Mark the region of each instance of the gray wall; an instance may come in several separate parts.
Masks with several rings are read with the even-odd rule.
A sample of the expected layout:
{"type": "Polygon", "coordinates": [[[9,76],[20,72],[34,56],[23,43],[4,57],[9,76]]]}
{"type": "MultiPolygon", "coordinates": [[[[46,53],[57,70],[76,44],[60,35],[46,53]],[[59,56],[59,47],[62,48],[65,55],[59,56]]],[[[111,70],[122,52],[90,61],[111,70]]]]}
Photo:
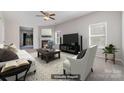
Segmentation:
{"type": "Polygon", "coordinates": [[[2,14],[2,12],[0,12],[0,43],[4,43],[4,18],[2,14]]]}
{"type": "Polygon", "coordinates": [[[33,28],[33,38],[34,36],[33,41],[33,46],[36,50],[38,47],[38,42],[39,44],[38,39],[38,28],[37,23],[34,18],[34,16],[29,16],[29,15],[28,13],[30,12],[27,12],[21,11],[23,12],[17,11],[4,11],[3,13],[5,21],[5,43],[7,44],[14,43],[17,47],[18,49],[20,45],[20,32],[19,30],[20,26],[26,27],[30,27],[33,28]]]}
{"type": "Polygon", "coordinates": [[[38,48],[38,43],[39,45],[38,38],[38,27],[34,25],[36,24],[23,23],[22,21],[22,23],[20,22],[21,23],[15,22],[4,21],[6,22],[5,25],[5,43],[8,44],[13,43],[18,47],[16,48],[20,48],[20,28],[19,30],[20,26],[29,27],[33,28],[33,48],[36,49],[38,48]]]}
{"type": "MultiPolygon", "coordinates": [[[[83,16],[79,18],[66,22],[62,24],[57,25],[55,28],[56,31],[61,31],[62,35],[65,34],[78,32],[81,35],[83,35],[83,47],[86,48],[88,47],[88,34],[89,24],[93,24],[101,22],[107,22],[107,43],[110,44],[108,43],[113,43],[116,47],[120,49],[122,48],[122,43],[121,45],[122,40],[121,33],[121,28],[122,22],[121,24],[122,19],[121,16],[121,12],[96,12],[89,14],[90,15],[83,16]]],[[[121,58],[121,52],[122,51],[118,52],[116,57],[119,59],[121,58]]],[[[98,50],[100,51],[96,53],[101,54],[101,56],[103,56],[102,53],[101,49],[98,50]]]]}
{"type": "Polygon", "coordinates": [[[122,14],[122,60],[124,64],[124,11],[122,14]]]}

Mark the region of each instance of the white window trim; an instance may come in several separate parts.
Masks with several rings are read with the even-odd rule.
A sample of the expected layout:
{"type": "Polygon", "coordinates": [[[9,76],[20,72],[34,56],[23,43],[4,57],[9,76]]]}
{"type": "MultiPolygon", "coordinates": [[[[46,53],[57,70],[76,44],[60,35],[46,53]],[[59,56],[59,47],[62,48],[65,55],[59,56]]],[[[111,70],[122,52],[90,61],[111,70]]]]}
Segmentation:
{"type": "Polygon", "coordinates": [[[100,48],[100,49],[105,47],[107,44],[107,22],[99,22],[101,23],[91,24],[89,26],[89,47],[91,44],[91,37],[92,37],[105,36],[105,46],[100,47],[99,45],[98,48],[100,48]],[[97,25],[101,25],[99,24],[104,24],[105,26],[105,35],[101,34],[102,35],[91,35],[91,26],[95,25],[93,26],[97,25]]]}
{"type": "Polygon", "coordinates": [[[55,31],[55,44],[60,44],[60,40],[61,32],[59,31],[55,31]],[[59,35],[57,38],[56,34],[60,34],[59,35]],[[58,42],[58,40],[59,40],[59,41],[58,42]]]}

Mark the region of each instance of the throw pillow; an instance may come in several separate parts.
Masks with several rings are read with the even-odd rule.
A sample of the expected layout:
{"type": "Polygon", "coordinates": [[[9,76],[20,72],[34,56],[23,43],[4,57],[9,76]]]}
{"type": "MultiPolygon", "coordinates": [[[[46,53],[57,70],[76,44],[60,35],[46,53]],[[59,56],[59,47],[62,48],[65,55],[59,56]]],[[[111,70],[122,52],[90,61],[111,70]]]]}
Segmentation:
{"type": "Polygon", "coordinates": [[[0,44],[0,48],[4,48],[4,45],[2,44],[0,44]]]}
{"type": "Polygon", "coordinates": [[[8,49],[14,52],[15,53],[19,52],[18,51],[18,50],[14,44],[10,46],[8,46],[8,49]]]}
{"type": "Polygon", "coordinates": [[[0,49],[0,62],[8,61],[18,59],[18,56],[16,55],[17,54],[8,49],[0,49]]]}
{"type": "Polygon", "coordinates": [[[12,43],[8,45],[3,46],[5,47],[3,48],[8,49],[14,52],[15,53],[19,52],[18,51],[17,47],[12,43]]]}
{"type": "Polygon", "coordinates": [[[88,49],[85,49],[79,53],[77,57],[77,59],[79,59],[83,58],[87,50],[88,49]]]}

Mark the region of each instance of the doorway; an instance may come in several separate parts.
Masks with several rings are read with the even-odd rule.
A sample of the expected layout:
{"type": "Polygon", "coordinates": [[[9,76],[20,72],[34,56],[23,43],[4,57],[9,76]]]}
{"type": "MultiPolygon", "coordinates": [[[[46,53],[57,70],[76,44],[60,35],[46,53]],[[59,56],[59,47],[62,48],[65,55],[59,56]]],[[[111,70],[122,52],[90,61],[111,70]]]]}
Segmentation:
{"type": "Polygon", "coordinates": [[[20,30],[20,49],[33,49],[33,28],[29,27],[22,27],[21,25],[20,30]]]}

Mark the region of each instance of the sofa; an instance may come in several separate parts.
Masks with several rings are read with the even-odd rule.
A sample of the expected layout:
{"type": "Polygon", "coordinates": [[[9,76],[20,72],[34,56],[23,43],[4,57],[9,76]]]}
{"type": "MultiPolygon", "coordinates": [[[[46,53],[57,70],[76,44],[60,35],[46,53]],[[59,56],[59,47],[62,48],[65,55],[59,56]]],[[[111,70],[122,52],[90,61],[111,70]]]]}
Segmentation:
{"type": "Polygon", "coordinates": [[[63,69],[65,74],[79,74],[80,76],[80,80],[86,80],[87,77],[90,72],[94,70],[92,69],[93,67],[93,63],[95,58],[97,47],[98,46],[90,46],[87,50],[83,58],[79,59],[76,59],[76,56],[75,58],[71,58],[67,57],[68,58],[64,61],[63,65],[63,69]]]}
{"type": "MultiPolygon", "coordinates": [[[[19,59],[24,59],[32,61],[31,67],[30,68],[28,72],[28,74],[31,73],[35,73],[36,72],[36,68],[35,63],[36,62],[35,58],[32,57],[29,53],[24,50],[17,49],[17,52],[16,53],[19,59]]],[[[6,61],[4,62],[0,62],[0,67],[4,65],[6,63],[10,61],[6,61]]],[[[16,78],[14,77],[15,78],[10,77],[8,77],[8,80],[14,80],[16,78]]],[[[23,73],[18,76],[20,77],[24,76],[23,75],[23,73]]],[[[4,45],[0,44],[0,48],[4,47],[2,46],[4,45]]]]}

